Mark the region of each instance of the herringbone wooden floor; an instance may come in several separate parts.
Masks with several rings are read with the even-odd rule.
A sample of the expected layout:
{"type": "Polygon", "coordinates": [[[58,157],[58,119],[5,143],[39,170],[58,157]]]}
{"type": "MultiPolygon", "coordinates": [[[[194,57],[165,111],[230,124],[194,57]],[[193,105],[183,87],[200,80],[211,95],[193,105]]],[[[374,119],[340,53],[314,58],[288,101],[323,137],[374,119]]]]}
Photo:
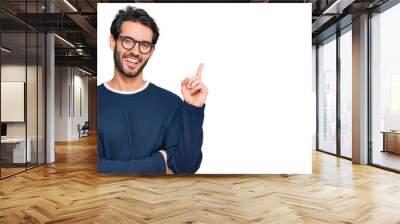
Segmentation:
{"type": "Polygon", "coordinates": [[[0,181],[0,223],[370,223],[375,224],[400,223],[400,175],[368,166],[353,165],[351,162],[318,152],[313,152],[313,175],[224,175],[220,176],[202,175],[186,177],[122,176],[98,175],[96,171],[96,147],[95,138],[91,137],[66,144],[56,144],[56,163],[39,167],[24,173],[0,181]]]}

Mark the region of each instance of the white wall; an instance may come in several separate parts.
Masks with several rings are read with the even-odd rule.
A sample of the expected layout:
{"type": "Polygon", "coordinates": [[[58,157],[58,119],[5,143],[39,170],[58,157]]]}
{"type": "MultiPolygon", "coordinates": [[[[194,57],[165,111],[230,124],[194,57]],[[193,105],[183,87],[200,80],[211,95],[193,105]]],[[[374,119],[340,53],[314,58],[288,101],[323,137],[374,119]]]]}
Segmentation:
{"type": "Polygon", "coordinates": [[[55,87],[56,85],[55,91],[55,122],[56,126],[55,131],[55,141],[68,141],[68,128],[67,121],[69,116],[68,111],[69,106],[68,99],[69,101],[68,90],[70,82],[70,79],[68,71],[69,71],[68,67],[55,67],[55,87]]]}
{"type": "Polygon", "coordinates": [[[78,124],[83,125],[88,119],[88,78],[81,72],[75,68],[69,67],[56,67],[55,109],[55,122],[56,124],[55,141],[67,141],[79,138],[78,128],[78,124]],[[77,105],[81,105],[82,112],[80,114],[77,105]]]}
{"type": "MultiPolygon", "coordinates": [[[[25,78],[27,72],[30,85],[36,85],[36,80],[32,80],[30,76],[32,74],[36,75],[36,67],[32,66],[28,66],[15,64],[10,64],[6,65],[1,65],[1,81],[11,81],[26,82],[25,78]]],[[[7,122],[7,137],[25,137],[25,122],[7,122]]],[[[28,104],[29,104],[35,100],[31,98],[36,98],[36,89],[28,88],[27,99],[28,104]]],[[[31,113],[32,108],[30,108],[27,115],[28,122],[36,121],[36,114],[31,113]]],[[[33,127],[36,131],[36,125],[34,128],[32,123],[28,124],[28,129],[33,127]]],[[[36,103],[34,105],[27,105],[36,108],[36,103]]],[[[9,108],[1,108],[1,110],[6,110],[9,108]]],[[[28,130],[28,137],[31,132],[28,130]]]]}
{"type": "Polygon", "coordinates": [[[74,69],[74,80],[73,84],[74,86],[74,90],[72,98],[74,99],[74,106],[73,111],[74,109],[75,113],[72,113],[71,126],[71,132],[72,138],[77,138],[79,137],[78,128],[78,124],[83,125],[85,121],[88,121],[88,77],[86,76],[84,77],[80,75],[84,73],[82,73],[78,70],[74,69]],[[79,107],[81,107],[81,112],[80,114],[79,107]],[[81,93],[78,93],[79,89],[81,93]],[[80,94],[80,98],[78,98],[79,94],[80,94]],[[82,102],[77,102],[80,100],[82,102]]]}

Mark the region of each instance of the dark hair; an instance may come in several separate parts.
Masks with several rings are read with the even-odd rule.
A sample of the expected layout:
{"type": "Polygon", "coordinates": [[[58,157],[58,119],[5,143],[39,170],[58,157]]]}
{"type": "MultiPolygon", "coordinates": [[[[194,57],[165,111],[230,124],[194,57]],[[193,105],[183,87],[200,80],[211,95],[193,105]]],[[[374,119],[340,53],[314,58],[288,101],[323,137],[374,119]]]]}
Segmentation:
{"type": "Polygon", "coordinates": [[[125,10],[120,9],[118,13],[115,17],[111,25],[110,31],[116,41],[121,32],[121,26],[123,22],[127,21],[138,22],[145,26],[150,28],[151,29],[153,33],[152,40],[152,44],[154,44],[155,45],[158,39],[159,35],[159,30],[157,25],[152,17],[148,15],[148,13],[144,10],[139,8],[128,6],[127,6],[125,10]]]}

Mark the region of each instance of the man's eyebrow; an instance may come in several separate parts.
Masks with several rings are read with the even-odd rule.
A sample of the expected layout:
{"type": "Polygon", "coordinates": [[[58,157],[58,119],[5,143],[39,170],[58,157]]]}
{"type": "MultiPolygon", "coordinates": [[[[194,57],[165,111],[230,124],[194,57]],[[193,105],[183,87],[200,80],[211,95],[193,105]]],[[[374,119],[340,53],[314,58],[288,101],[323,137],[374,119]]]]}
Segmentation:
{"type": "Polygon", "coordinates": [[[130,36],[126,35],[121,35],[119,36],[128,37],[136,41],[141,42],[147,42],[151,43],[151,41],[143,40],[139,40],[130,36]]]}

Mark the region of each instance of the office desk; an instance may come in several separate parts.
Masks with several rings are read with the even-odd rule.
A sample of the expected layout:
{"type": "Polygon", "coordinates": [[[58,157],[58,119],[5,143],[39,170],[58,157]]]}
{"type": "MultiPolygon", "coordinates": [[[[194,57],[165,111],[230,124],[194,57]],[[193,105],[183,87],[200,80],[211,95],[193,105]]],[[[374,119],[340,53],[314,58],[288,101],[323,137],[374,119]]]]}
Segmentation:
{"type": "Polygon", "coordinates": [[[381,152],[390,152],[400,154],[400,133],[399,131],[395,132],[391,131],[385,131],[380,133],[383,133],[383,151],[381,152]]]}
{"type": "Polygon", "coordinates": [[[31,162],[31,146],[32,142],[30,138],[26,138],[28,143],[25,152],[25,138],[7,138],[5,139],[1,139],[1,155],[2,159],[5,159],[6,163],[20,163],[31,162]]]}

